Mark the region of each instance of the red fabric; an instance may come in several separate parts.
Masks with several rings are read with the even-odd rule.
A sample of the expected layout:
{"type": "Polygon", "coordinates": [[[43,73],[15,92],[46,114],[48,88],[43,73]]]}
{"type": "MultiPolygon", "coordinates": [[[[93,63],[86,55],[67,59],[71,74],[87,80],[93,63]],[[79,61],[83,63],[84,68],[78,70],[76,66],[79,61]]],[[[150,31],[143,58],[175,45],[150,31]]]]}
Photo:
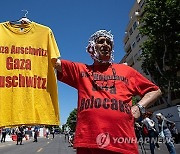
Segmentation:
{"type": "Polygon", "coordinates": [[[143,127],[142,131],[143,129],[143,134],[146,136],[150,135],[149,134],[149,132],[145,124],[144,123],[143,127]]]}
{"type": "Polygon", "coordinates": [[[87,65],[80,63],[76,63],[64,60],[62,60],[62,73],[58,72],[57,76],[59,80],[77,89],[78,91],[78,117],[75,136],[74,146],[76,147],[99,148],[127,154],[134,154],[138,153],[138,148],[135,135],[134,128],[134,118],[131,113],[132,98],[133,94],[142,96],[146,93],[150,91],[156,90],[159,88],[151,82],[145,78],[139,73],[130,67],[123,64],[113,64],[112,67],[97,66],[87,65]],[[115,81],[115,88],[108,88],[98,89],[95,85],[93,88],[93,79],[101,80],[96,82],[98,86],[103,85],[110,87],[115,81]],[[113,75],[113,70],[115,70],[115,78],[113,75]],[[108,83],[104,80],[108,78],[108,83]]]}
{"type": "Polygon", "coordinates": [[[102,149],[98,149],[86,148],[77,148],[77,154],[119,154],[119,153],[106,150],[102,149]]]}

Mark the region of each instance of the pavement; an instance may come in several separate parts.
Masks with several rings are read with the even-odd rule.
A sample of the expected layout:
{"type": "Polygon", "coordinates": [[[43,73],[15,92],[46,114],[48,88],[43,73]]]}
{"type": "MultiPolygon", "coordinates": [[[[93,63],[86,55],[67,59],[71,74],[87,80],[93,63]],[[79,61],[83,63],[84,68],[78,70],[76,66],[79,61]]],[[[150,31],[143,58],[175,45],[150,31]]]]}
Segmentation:
{"type": "MultiPolygon", "coordinates": [[[[59,143],[56,146],[57,147],[52,149],[56,150],[54,149],[59,149],[58,152],[58,153],[61,152],[63,154],[68,154],[77,153],[74,151],[70,148],[69,149],[69,144],[65,142],[64,143],[64,138],[63,136],[59,136],[59,138],[57,134],[56,140],[54,144],[55,145],[55,143],[59,143]],[[59,140],[60,138],[60,142],[59,140]]],[[[159,143],[160,147],[160,149],[155,148],[155,154],[169,154],[169,153],[165,144],[163,143],[159,143]]],[[[16,141],[8,140],[6,142],[0,143],[0,149],[6,147],[10,150],[8,147],[12,147],[11,146],[16,144],[16,141]]],[[[151,154],[150,150],[149,145],[147,142],[144,146],[144,150],[145,149],[143,152],[141,146],[139,146],[139,154],[151,154]]],[[[180,154],[180,142],[179,144],[175,144],[176,154],[180,154]]],[[[33,140],[33,137],[32,137],[28,140],[24,141],[24,144],[28,144],[29,142],[31,144],[33,140]]],[[[42,137],[42,138],[40,137],[37,139],[41,141],[46,140],[46,139],[42,137]]],[[[54,154],[57,151],[53,151],[54,154]]],[[[52,141],[50,140],[52,139],[48,140],[46,141],[52,141]]],[[[0,154],[2,152],[1,150],[0,154]]],[[[14,154],[13,151],[12,153],[14,154]]],[[[38,143],[40,143],[39,141],[38,143]]],[[[28,147],[27,148],[28,150],[28,147]]],[[[7,151],[6,152],[7,154],[7,151]]],[[[44,152],[45,154],[45,151],[44,152]]]]}
{"type": "Polygon", "coordinates": [[[30,138],[30,140],[24,140],[22,145],[16,145],[16,141],[8,141],[0,143],[0,154],[33,154],[37,153],[46,154],[76,154],[76,150],[71,147],[68,142],[65,142],[64,137],[63,135],[55,135],[54,139],[51,135],[49,138],[42,137],[38,137],[38,142],[33,142],[33,137],[30,138]]]}
{"type": "MultiPolygon", "coordinates": [[[[165,144],[163,143],[158,144],[160,145],[160,148],[159,149],[155,148],[155,154],[169,154],[168,150],[165,144]]],[[[145,150],[144,152],[141,147],[140,145],[139,147],[139,154],[151,154],[149,144],[145,144],[144,148],[145,150]]],[[[176,154],[180,154],[180,142],[179,144],[175,144],[176,154]]]]}

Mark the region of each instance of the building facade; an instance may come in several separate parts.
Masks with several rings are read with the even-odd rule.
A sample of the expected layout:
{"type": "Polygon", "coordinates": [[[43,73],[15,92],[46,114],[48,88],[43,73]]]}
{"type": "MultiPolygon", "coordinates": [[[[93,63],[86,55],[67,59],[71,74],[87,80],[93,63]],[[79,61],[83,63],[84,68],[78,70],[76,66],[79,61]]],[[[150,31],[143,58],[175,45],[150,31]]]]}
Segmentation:
{"type": "MultiPolygon", "coordinates": [[[[140,25],[139,19],[143,17],[144,13],[145,0],[136,0],[132,8],[129,13],[129,22],[127,25],[125,32],[124,39],[123,39],[125,55],[120,62],[121,63],[125,63],[130,66],[132,67],[145,76],[150,80],[152,80],[151,77],[151,76],[146,75],[143,71],[141,65],[142,65],[142,61],[140,58],[142,51],[141,46],[143,43],[147,38],[146,36],[142,36],[139,31],[138,28],[140,25]]],[[[159,110],[160,109],[167,108],[167,103],[166,103],[161,99],[160,98],[157,102],[147,108],[151,111],[159,110]]],[[[172,101],[172,105],[175,105],[180,103],[180,99],[175,99],[172,101]]]]}

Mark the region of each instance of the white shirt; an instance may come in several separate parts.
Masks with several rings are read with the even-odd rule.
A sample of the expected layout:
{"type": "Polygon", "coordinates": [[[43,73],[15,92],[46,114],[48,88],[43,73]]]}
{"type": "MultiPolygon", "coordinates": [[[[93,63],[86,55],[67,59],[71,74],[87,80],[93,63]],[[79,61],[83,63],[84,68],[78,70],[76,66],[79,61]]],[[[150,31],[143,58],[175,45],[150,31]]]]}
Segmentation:
{"type": "Polygon", "coordinates": [[[148,130],[154,129],[155,123],[154,121],[147,117],[141,121],[143,122],[141,123],[145,124],[148,130]]]}

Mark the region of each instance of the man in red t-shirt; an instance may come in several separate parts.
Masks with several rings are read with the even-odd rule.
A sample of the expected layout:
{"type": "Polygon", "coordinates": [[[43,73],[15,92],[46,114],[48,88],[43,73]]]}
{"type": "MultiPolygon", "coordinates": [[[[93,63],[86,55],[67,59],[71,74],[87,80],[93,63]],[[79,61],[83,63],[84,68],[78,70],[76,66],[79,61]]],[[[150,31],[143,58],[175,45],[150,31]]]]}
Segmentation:
{"type": "Polygon", "coordinates": [[[113,35],[109,32],[105,30],[99,30],[90,37],[89,43],[87,49],[94,61],[93,65],[88,65],[81,63],[73,62],[65,60],[57,60],[55,67],[58,71],[57,76],[58,80],[63,82],[77,89],[78,91],[78,106],[76,131],[74,141],[74,147],[77,148],[77,154],[111,154],[115,153],[132,154],[138,154],[138,149],[137,142],[134,130],[134,119],[139,117],[141,112],[143,112],[145,107],[156,100],[161,95],[161,91],[158,87],[132,68],[124,64],[118,64],[112,63],[113,57],[113,45],[114,47],[113,35]],[[136,106],[132,106],[132,96],[136,95],[143,97],[136,106]]]}

